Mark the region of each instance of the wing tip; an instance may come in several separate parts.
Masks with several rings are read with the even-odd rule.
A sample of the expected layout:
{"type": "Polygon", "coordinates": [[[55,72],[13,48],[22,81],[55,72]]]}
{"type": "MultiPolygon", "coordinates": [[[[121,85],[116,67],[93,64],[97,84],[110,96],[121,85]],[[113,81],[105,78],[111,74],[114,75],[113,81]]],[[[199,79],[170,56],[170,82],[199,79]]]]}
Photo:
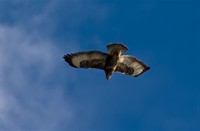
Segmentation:
{"type": "Polygon", "coordinates": [[[146,71],[151,69],[151,67],[149,66],[145,66],[147,67],[143,70],[146,71]]]}
{"type": "Polygon", "coordinates": [[[142,72],[134,76],[135,77],[137,77],[141,75],[145,72],[149,70],[150,70],[151,67],[147,66],[145,66],[142,72]]]}
{"type": "Polygon", "coordinates": [[[72,55],[71,54],[67,54],[63,56],[64,60],[71,66],[75,68],[77,68],[72,62],[72,55]]]}

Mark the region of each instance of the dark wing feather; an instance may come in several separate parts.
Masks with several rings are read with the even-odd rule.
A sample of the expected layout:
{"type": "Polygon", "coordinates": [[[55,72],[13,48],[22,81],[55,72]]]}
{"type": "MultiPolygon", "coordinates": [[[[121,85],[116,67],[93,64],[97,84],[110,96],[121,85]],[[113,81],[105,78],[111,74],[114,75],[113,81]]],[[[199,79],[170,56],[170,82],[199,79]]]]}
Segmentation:
{"type": "Polygon", "coordinates": [[[130,75],[136,77],[140,75],[146,71],[150,69],[150,67],[149,67],[139,60],[132,56],[124,55],[120,56],[120,57],[118,61],[117,66],[115,70],[115,72],[120,72],[124,74],[130,75]]]}
{"type": "Polygon", "coordinates": [[[104,69],[106,59],[108,54],[100,52],[101,51],[88,51],[86,52],[80,52],[72,54],[67,54],[63,57],[67,63],[69,63],[70,66],[77,68],[91,68],[104,69]]]}

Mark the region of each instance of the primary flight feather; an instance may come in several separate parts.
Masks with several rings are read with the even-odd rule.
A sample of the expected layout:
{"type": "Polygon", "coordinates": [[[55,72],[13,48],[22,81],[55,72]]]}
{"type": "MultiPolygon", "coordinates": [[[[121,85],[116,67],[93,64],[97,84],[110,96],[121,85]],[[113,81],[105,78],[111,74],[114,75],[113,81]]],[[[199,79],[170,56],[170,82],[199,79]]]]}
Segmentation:
{"type": "Polygon", "coordinates": [[[113,43],[115,44],[111,44],[107,45],[108,53],[104,53],[99,51],[88,51],[80,52],[69,54],[64,55],[64,57],[63,57],[67,63],[69,63],[70,66],[77,68],[94,68],[104,70],[106,75],[106,78],[109,79],[111,78],[113,72],[118,72],[132,76],[136,77],[140,75],[146,71],[150,69],[150,67],[146,65],[141,61],[134,57],[129,55],[123,55],[128,49],[125,45],[118,43],[113,43]]]}

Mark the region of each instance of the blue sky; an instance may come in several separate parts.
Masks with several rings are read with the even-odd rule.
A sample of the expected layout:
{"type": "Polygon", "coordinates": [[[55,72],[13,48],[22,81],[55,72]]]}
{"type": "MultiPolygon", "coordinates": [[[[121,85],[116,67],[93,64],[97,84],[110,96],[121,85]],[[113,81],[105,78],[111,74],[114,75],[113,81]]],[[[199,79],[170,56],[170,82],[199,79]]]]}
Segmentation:
{"type": "Polygon", "coordinates": [[[105,0],[31,0],[3,0],[1,4],[0,34],[1,46],[1,87],[0,122],[2,131],[41,131],[88,130],[186,130],[200,130],[200,83],[199,78],[200,72],[199,68],[200,64],[200,3],[196,0],[105,0]],[[98,50],[106,52],[106,45],[113,42],[123,42],[129,49],[126,53],[134,56],[144,61],[147,65],[151,66],[151,70],[136,78],[119,74],[114,74],[108,82],[103,71],[95,70],[74,69],[64,62],[63,57],[64,54],[90,50],[98,50]]]}

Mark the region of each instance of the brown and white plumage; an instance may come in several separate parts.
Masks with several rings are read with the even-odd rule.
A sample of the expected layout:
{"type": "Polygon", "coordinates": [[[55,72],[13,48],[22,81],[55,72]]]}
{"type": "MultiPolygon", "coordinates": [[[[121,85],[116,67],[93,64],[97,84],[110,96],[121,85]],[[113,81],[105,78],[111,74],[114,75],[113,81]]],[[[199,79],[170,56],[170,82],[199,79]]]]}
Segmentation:
{"type": "Polygon", "coordinates": [[[64,57],[65,61],[69,63],[72,67],[79,68],[94,68],[103,69],[104,67],[107,56],[107,54],[99,51],[87,51],[85,52],[80,52],[72,54],[66,54],[64,57]]]}
{"type": "Polygon", "coordinates": [[[108,53],[109,54],[98,51],[88,51],[75,53],[71,54],[67,54],[63,57],[67,63],[73,67],[78,68],[93,68],[100,69],[104,70],[106,74],[106,78],[109,79],[112,75],[113,72],[118,72],[136,77],[140,75],[146,71],[149,70],[150,67],[149,67],[139,60],[132,56],[127,55],[123,55],[128,49],[127,47],[123,45],[118,43],[114,43],[114,44],[107,45],[108,53]]]}
{"type": "Polygon", "coordinates": [[[151,68],[149,67],[139,60],[132,56],[128,55],[123,55],[121,56],[120,57],[118,61],[117,66],[115,70],[115,72],[118,72],[129,75],[136,77],[140,75],[147,70],[148,70],[151,68]]]}
{"type": "Polygon", "coordinates": [[[121,44],[119,44],[113,43],[115,44],[111,44],[107,45],[108,52],[111,56],[112,55],[116,52],[120,53],[119,54],[119,56],[120,56],[125,53],[128,49],[127,47],[121,44]]]}

